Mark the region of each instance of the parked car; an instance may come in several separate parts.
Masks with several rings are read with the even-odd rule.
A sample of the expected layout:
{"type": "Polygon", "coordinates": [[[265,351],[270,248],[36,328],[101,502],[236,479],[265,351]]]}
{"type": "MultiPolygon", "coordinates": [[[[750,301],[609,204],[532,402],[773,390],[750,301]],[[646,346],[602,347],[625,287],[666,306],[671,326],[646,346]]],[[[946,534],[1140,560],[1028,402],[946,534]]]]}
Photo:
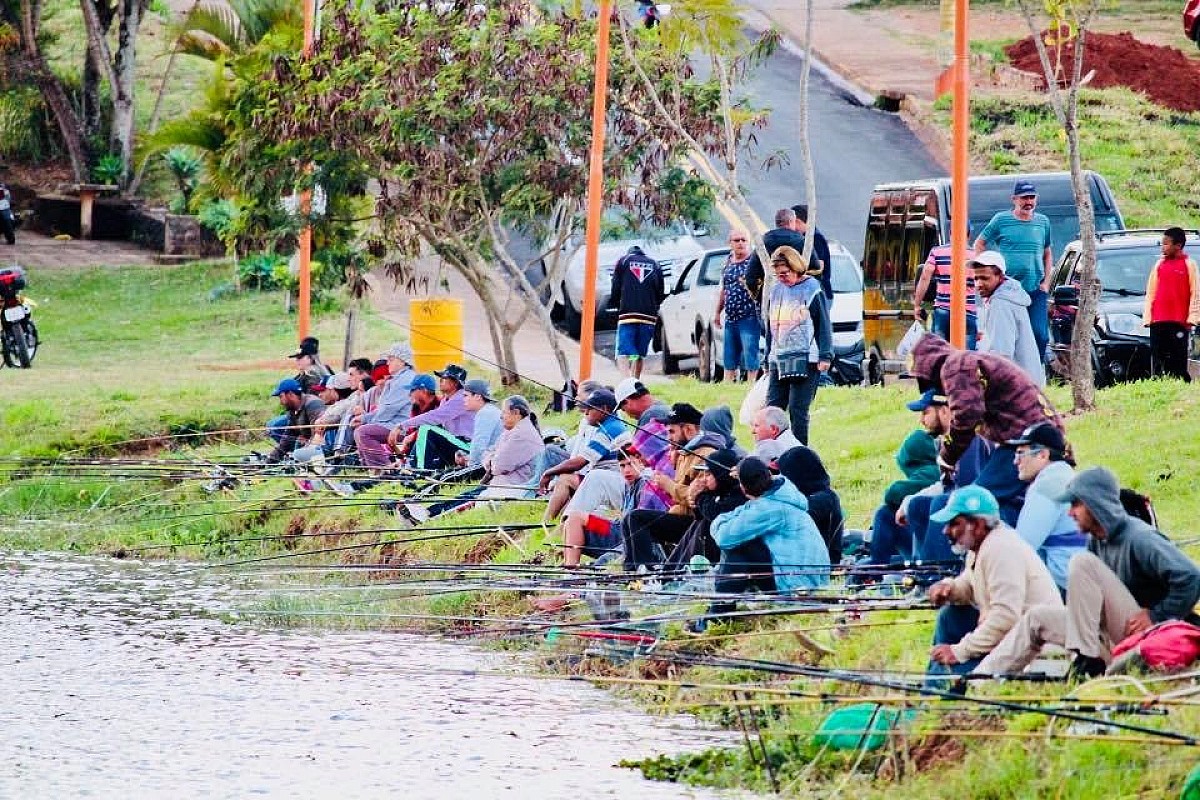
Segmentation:
{"type": "MultiPolygon", "coordinates": [[[[895,346],[913,321],[912,292],[924,262],[933,246],[950,243],[950,178],[933,178],[874,186],[869,205],[863,258],[866,341],[869,373],[872,383],[882,379],[883,371],[899,371],[904,363],[895,356],[895,346]]],[[[1011,191],[1017,179],[1034,182],[1040,195],[1037,211],[1050,218],[1053,252],[1059,256],[1070,241],[1079,237],[1079,226],[1069,172],[974,176],[968,180],[969,225],[974,239],[996,212],[1012,209],[1011,191]]],[[[1090,188],[1098,232],[1124,229],[1124,223],[1115,198],[1104,177],[1088,170],[1084,176],[1090,188]]]]}
{"type": "MultiPolygon", "coordinates": [[[[1117,382],[1140,379],[1150,376],[1149,329],[1143,323],[1144,294],[1150,271],[1160,258],[1163,229],[1105,232],[1097,234],[1097,275],[1102,287],[1096,323],[1092,336],[1094,380],[1097,387],[1105,387],[1117,382]]],[[[1063,378],[1069,374],[1069,350],[1078,309],[1078,295],[1081,242],[1077,240],[1068,244],[1052,275],[1050,317],[1051,374],[1063,378]]],[[[1189,240],[1196,242],[1200,232],[1188,231],[1189,240]]],[[[1192,360],[1196,360],[1196,341],[1193,337],[1192,360]]]]}
{"type": "MultiPolygon", "coordinates": [[[[697,372],[701,380],[707,381],[721,376],[724,327],[714,329],[711,323],[720,289],[721,275],[730,251],[725,247],[706,251],[685,266],[671,293],[660,308],[660,319],[655,338],[656,349],[661,350],[664,374],[679,372],[681,359],[698,358],[697,372]]],[[[862,272],[849,251],[838,242],[830,242],[832,265],[831,279],[834,296],[831,312],[835,350],[842,353],[862,352],[863,328],[862,272]]]]}
{"type": "MultiPolygon", "coordinates": [[[[665,227],[645,225],[635,228],[624,215],[616,212],[606,214],[602,223],[596,282],[596,327],[610,327],[615,324],[615,310],[608,307],[612,276],[616,263],[634,245],[639,245],[646,254],[657,261],[663,269],[665,286],[671,286],[678,266],[686,263],[704,253],[704,246],[694,237],[707,235],[707,231],[693,228],[682,222],[677,222],[665,227]]],[[[561,282],[551,288],[552,316],[561,319],[569,335],[578,337],[581,326],[586,254],[581,234],[563,246],[565,251],[574,250],[561,282]]]]}
{"type": "Polygon", "coordinates": [[[1184,8],[1183,15],[1183,25],[1185,35],[1200,46],[1200,0],[1188,0],[1184,8]]]}

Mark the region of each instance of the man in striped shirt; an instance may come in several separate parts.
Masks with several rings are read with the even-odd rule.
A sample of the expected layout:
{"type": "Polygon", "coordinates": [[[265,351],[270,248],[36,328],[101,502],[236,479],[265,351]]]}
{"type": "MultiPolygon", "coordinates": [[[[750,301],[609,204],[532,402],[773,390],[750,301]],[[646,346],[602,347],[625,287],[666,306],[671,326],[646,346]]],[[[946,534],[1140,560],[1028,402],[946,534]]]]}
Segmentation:
{"type": "MultiPolygon", "coordinates": [[[[932,333],[948,341],[950,326],[951,278],[952,246],[947,244],[933,247],[930,251],[914,290],[913,309],[921,309],[931,281],[936,281],[936,292],[933,305],[932,333]]],[[[966,323],[967,327],[966,342],[968,350],[975,350],[977,337],[977,297],[972,270],[964,266],[966,273],[966,323]]],[[[964,264],[970,260],[973,254],[963,253],[964,264]]]]}

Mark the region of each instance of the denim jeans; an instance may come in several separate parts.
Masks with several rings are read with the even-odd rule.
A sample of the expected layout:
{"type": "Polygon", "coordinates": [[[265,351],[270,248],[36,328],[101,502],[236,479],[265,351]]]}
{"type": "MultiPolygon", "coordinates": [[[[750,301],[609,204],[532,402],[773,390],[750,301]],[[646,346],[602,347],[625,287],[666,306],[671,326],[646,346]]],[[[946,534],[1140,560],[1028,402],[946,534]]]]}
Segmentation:
{"type": "MultiPolygon", "coordinates": [[[[933,314],[931,332],[939,337],[949,341],[950,323],[950,313],[949,309],[934,308],[933,314]]],[[[966,318],[966,342],[968,350],[975,350],[977,343],[977,315],[967,313],[966,318]]]]}
{"type": "Polygon", "coordinates": [[[723,367],[728,374],[740,368],[749,372],[760,369],[760,352],[761,326],[758,317],[752,316],[734,321],[726,320],[723,344],[723,367]]]}
{"type": "Polygon", "coordinates": [[[808,374],[802,378],[779,379],[776,367],[771,365],[767,399],[768,405],[783,409],[788,412],[793,434],[801,444],[808,445],[809,409],[817,391],[820,373],[815,363],[809,363],[808,374]]]}
{"type": "Polygon", "coordinates": [[[895,520],[895,512],[889,505],[883,505],[876,511],[872,526],[872,537],[870,545],[870,559],[872,564],[889,564],[893,556],[901,556],[906,559],[913,556],[913,538],[908,526],[898,525],[895,520]]]}
{"type": "Polygon", "coordinates": [[[914,557],[927,562],[952,562],[961,561],[961,557],[955,554],[951,548],[951,544],[944,533],[944,525],[930,521],[930,515],[944,508],[948,500],[948,494],[931,496],[917,495],[910,500],[908,508],[908,523],[912,536],[914,557]]]}
{"type": "Polygon", "coordinates": [[[1048,308],[1048,293],[1039,289],[1029,292],[1030,302],[1028,312],[1035,341],[1040,358],[1044,361],[1049,335],[1048,308]]]}
{"type": "Polygon", "coordinates": [[[1025,492],[1028,484],[1020,480],[1015,462],[1016,447],[1006,445],[996,446],[987,459],[975,479],[974,483],[990,491],[999,504],[1001,520],[1014,527],[1024,503],[1025,492]]]}
{"type": "Polygon", "coordinates": [[[288,426],[288,416],[287,413],[274,417],[268,421],[266,427],[268,436],[275,442],[279,442],[282,440],[285,430],[288,426]]]}
{"type": "MultiPolygon", "coordinates": [[[[975,607],[967,605],[948,605],[941,608],[936,619],[933,645],[946,644],[956,644],[978,626],[979,612],[975,607]]],[[[973,658],[961,663],[948,666],[930,660],[926,671],[929,676],[963,675],[971,672],[981,662],[983,658],[973,658]]],[[[926,680],[926,687],[946,691],[949,687],[952,681],[941,680],[926,680]]]]}

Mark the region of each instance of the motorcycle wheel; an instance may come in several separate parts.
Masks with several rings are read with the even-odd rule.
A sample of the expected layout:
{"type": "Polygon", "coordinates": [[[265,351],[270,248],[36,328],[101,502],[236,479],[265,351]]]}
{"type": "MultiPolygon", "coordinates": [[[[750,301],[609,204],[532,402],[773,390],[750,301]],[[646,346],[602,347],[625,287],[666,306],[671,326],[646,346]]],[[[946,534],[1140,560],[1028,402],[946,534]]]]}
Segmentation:
{"type": "Polygon", "coordinates": [[[32,361],[32,355],[29,349],[26,331],[26,325],[28,321],[26,320],[9,329],[9,339],[12,346],[17,364],[16,365],[22,368],[30,368],[32,361]]]}
{"type": "Polygon", "coordinates": [[[17,365],[13,351],[12,341],[13,337],[8,327],[6,326],[0,329],[0,354],[2,354],[2,364],[11,368],[16,368],[17,365]]]}
{"type": "Polygon", "coordinates": [[[21,324],[20,328],[17,333],[17,338],[24,338],[28,360],[27,368],[31,366],[39,348],[40,340],[36,326],[31,318],[27,318],[21,324]]]}

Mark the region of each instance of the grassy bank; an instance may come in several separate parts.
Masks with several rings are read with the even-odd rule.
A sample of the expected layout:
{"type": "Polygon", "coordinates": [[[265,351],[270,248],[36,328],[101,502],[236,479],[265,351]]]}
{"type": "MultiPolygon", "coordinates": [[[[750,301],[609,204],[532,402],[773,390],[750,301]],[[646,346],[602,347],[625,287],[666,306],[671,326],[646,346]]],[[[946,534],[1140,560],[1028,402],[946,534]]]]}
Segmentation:
{"type": "MultiPolygon", "coordinates": [[[[121,479],[20,476],[0,474],[0,544],[7,547],[76,549],[146,558],[181,557],[230,561],[272,557],[272,567],[376,565],[373,570],[281,577],[297,591],[278,589],[249,609],[258,619],[277,624],[459,631],[472,626],[451,617],[491,618],[483,627],[507,628],[530,613],[528,592],[463,586],[472,573],[401,571],[397,566],[415,562],[554,563],[557,553],[542,530],[512,532],[517,547],[493,535],[496,526],[533,523],[542,512],[535,502],[481,507],[411,530],[376,505],[393,492],[381,487],[344,502],[328,492],[302,498],[287,477],[259,477],[216,495],[203,492],[200,481],[140,476],[121,479]],[[435,530],[447,526],[473,529],[466,533],[435,530]]],[[[787,796],[846,796],[1081,797],[1170,796],[1194,761],[1191,749],[1097,741],[1050,741],[1040,716],[999,717],[921,706],[912,736],[862,758],[813,746],[810,735],[835,704],[828,694],[868,697],[874,692],[850,686],[711,667],[684,669],[668,664],[673,649],[803,664],[815,660],[797,631],[834,650],[821,664],[856,669],[917,670],[923,666],[932,624],[927,610],[848,615],[824,613],[714,626],[704,640],[685,638],[677,621],[664,625],[658,656],[617,664],[588,655],[589,644],[567,635],[552,643],[513,631],[490,639],[496,646],[536,648],[546,671],[648,682],[619,688],[654,710],[688,710],[722,725],[739,725],[731,690],[673,686],[673,682],[751,685],[737,696],[760,729],[772,770],[787,796]],[[931,739],[932,731],[965,729],[986,733],[1034,734],[1027,739],[954,736],[931,739]],[[763,686],[827,695],[824,699],[760,695],[763,686]]],[[[254,427],[275,411],[268,390],[290,365],[280,358],[294,342],[294,329],[274,296],[247,294],[209,301],[208,290],[225,277],[221,266],[39,273],[33,288],[46,343],[33,371],[0,373],[11,398],[0,411],[0,457],[146,451],[128,441],[196,431],[254,427]]],[[[1107,464],[1125,483],[1152,494],[1165,530],[1183,540],[1200,512],[1200,486],[1192,468],[1200,459],[1200,442],[1185,432],[1197,413],[1195,391],[1174,383],[1142,383],[1101,392],[1100,411],[1068,422],[1082,465],[1107,464]]],[[[864,528],[886,485],[898,475],[891,456],[916,419],[902,407],[912,387],[821,390],[814,410],[813,443],[825,458],[853,528],[864,528]]],[[[767,790],[771,782],[761,757],[740,750],[648,763],[645,771],[655,777],[767,790]]],[[[230,441],[195,448],[196,439],[158,440],[152,455],[191,465],[201,459],[236,458],[259,443],[233,436],[230,441]]],[[[667,401],[688,400],[701,407],[740,404],[742,388],[679,380],[660,392],[667,401]]],[[[1062,688],[1015,684],[973,689],[983,696],[1053,695],[1062,688]]],[[[1197,731],[1200,721],[1191,711],[1173,710],[1169,719],[1134,717],[1136,723],[1197,731]]],[[[375,353],[395,332],[371,319],[361,350],[375,353]]],[[[318,319],[317,333],[328,346],[340,339],[340,316],[318,319]]],[[[688,606],[669,598],[647,603],[638,614],[688,606]]],[[[571,428],[576,420],[566,414],[546,422],[571,428]]],[[[572,607],[563,619],[587,619],[586,611],[572,607]]]]}

